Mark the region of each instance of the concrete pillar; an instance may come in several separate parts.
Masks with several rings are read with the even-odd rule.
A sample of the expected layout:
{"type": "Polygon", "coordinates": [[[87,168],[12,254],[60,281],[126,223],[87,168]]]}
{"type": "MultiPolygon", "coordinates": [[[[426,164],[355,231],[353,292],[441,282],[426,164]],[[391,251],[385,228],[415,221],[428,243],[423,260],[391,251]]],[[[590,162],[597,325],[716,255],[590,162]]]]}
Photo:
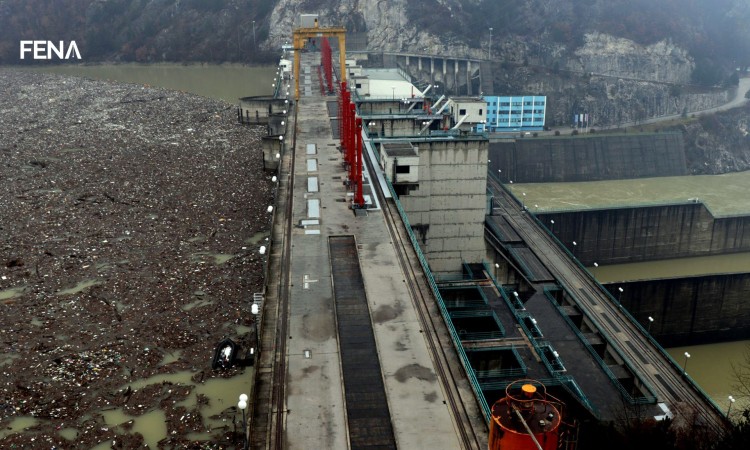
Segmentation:
{"type": "Polygon", "coordinates": [[[272,136],[262,136],[263,162],[263,168],[267,171],[273,171],[277,169],[279,165],[280,159],[276,157],[277,154],[281,154],[282,144],[277,134],[272,136]]]}
{"type": "Polygon", "coordinates": [[[456,87],[456,92],[459,92],[459,60],[455,58],[454,63],[454,76],[456,87]]]}
{"type": "Polygon", "coordinates": [[[421,74],[422,68],[422,58],[420,57],[418,57],[418,69],[421,74]]]}
{"type": "Polygon", "coordinates": [[[471,68],[471,62],[470,60],[466,60],[466,64],[467,70],[466,69],[467,89],[467,95],[471,96],[472,94],[472,85],[471,81],[472,77],[471,68]]]}
{"type": "Polygon", "coordinates": [[[435,84],[434,69],[434,58],[432,57],[430,57],[430,74],[431,84],[435,84]]]}

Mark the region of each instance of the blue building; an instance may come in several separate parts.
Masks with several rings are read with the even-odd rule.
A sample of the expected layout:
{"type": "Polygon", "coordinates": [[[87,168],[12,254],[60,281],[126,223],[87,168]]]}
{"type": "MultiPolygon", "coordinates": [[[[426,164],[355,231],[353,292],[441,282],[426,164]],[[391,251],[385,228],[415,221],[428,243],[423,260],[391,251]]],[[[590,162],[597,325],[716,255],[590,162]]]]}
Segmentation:
{"type": "Polygon", "coordinates": [[[546,96],[484,96],[487,106],[486,124],[477,125],[478,131],[499,132],[530,131],[544,130],[546,107],[546,96]]]}

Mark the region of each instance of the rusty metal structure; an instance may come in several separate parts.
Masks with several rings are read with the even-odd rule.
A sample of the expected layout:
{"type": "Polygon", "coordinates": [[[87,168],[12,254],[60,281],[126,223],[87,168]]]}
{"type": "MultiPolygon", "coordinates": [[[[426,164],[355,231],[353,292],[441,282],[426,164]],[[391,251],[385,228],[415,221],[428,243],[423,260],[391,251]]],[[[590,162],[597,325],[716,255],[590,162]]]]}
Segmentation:
{"type": "Polygon", "coordinates": [[[491,407],[491,416],[489,446],[489,450],[557,450],[562,419],[562,402],[548,394],[544,385],[536,380],[522,379],[514,382],[507,386],[505,398],[499,400],[491,407]]]}
{"type": "Polygon", "coordinates": [[[346,29],[342,27],[319,27],[316,18],[314,27],[302,28],[298,28],[293,31],[294,65],[295,99],[299,100],[300,95],[299,90],[299,79],[300,53],[304,48],[306,40],[315,38],[326,37],[335,37],[338,39],[340,74],[339,82],[346,82],[346,65],[345,61],[346,55],[346,48],[345,39],[346,29]]]}

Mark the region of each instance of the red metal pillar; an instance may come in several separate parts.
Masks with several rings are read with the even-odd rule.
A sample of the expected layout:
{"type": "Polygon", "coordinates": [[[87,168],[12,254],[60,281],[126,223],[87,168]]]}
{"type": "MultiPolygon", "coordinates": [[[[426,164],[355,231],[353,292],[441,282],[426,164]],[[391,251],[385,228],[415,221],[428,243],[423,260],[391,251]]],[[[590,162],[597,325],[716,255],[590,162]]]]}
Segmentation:
{"type": "Polygon", "coordinates": [[[348,136],[348,151],[349,173],[348,178],[351,183],[355,183],[356,169],[356,157],[355,155],[356,151],[355,147],[356,141],[356,119],[355,121],[356,113],[356,107],[354,103],[350,103],[350,113],[348,121],[349,125],[348,136]]]}
{"type": "Polygon", "coordinates": [[[354,200],[355,206],[362,208],[364,207],[363,188],[363,151],[362,128],[362,119],[357,117],[356,122],[356,161],[357,165],[356,176],[356,188],[354,200]]]}
{"type": "Polygon", "coordinates": [[[346,109],[349,102],[347,97],[348,93],[347,87],[347,83],[345,82],[341,82],[341,92],[339,112],[338,118],[339,120],[339,134],[341,146],[342,151],[346,152],[345,145],[345,127],[346,113],[346,109]]]}

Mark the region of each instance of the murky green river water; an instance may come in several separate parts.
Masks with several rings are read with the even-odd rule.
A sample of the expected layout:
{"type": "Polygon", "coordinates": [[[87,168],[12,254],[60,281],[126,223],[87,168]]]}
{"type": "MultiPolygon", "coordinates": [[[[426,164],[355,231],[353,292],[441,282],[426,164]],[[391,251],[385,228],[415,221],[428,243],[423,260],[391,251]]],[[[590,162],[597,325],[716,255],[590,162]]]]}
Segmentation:
{"type": "MultiPolygon", "coordinates": [[[[594,182],[513,184],[509,186],[517,197],[523,199],[530,210],[537,212],[639,205],[685,202],[698,197],[715,216],[728,216],[740,214],[750,214],[750,171],[736,173],[717,175],[670,177],[594,182]]],[[[731,367],[744,360],[744,353],[750,344],[749,340],[741,341],[666,349],[681,366],[686,350],[691,356],[688,362],[688,373],[717,404],[725,410],[729,406],[728,396],[732,395],[737,401],[733,407],[733,411],[750,405],[750,399],[740,398],[733,386],[737,383],[731,367]]],[[[750,252],[736,254],[678,259],[594,267],[588,269],[602,282],[610,282],[717,273],[739,273],[750,272],[750,252]]]]}
{"type": "Polygon", "coordinates": [[[186,65],[174,64],[156,64],[152,65],[136,64],[112,64],[108,65],[93,65],[83,66],[67,65],[33,68],[38,71],[88,77],[98,79],[150,85],[189,92],[212,98],[220,99],[235,105],[240,97],[272,94],[273,90],[272,85],[276,69],[276,65],[248,66],[235,64],[213,65],[190,64],[186,65]]]}

